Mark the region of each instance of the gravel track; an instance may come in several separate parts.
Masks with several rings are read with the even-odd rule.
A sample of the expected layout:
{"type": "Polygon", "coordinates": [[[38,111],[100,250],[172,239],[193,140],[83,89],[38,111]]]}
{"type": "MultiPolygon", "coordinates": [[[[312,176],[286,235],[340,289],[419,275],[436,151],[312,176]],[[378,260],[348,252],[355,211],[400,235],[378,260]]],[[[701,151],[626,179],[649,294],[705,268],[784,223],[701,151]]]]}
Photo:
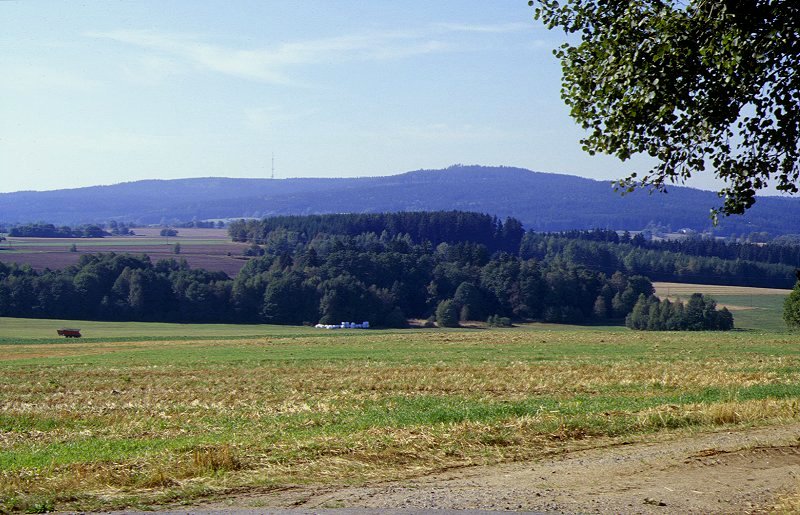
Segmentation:
{"type": "Polygon", "coordinates": [[[763,513],[771,507],[780,493],[795,492],[800,485],[800,423],[788,425],[710,433],[657,435],[636,443],[617,442],[583,450],[567,451],[560,455],[532,461],[457,469],[404,481],[375,483],[362,486],[298,486],[270,492],[256,492],[219,499],[213,503],[171,513],[212,513],[220,511],[239,513],[419,513],[434,510],[443,515],[454,510],[472,514],[507,511],[543,513],[628,513],[632,514],[713,513],[763,513]]]}

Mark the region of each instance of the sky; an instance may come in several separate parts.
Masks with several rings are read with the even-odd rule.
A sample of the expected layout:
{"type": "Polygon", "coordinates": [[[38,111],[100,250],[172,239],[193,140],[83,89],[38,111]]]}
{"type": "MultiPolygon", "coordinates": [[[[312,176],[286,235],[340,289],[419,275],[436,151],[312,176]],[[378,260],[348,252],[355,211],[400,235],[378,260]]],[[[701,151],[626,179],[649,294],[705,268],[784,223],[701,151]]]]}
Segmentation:
{"type": "MultiPolygon", "coordinates": [[[[273,155],[276,177],[344,177],[389,175],[412,170],[440,168],[455,164],[503,165],[610,180],[647,167],[647,160],[635,158],[626,164],[607,156],[587,156],[579,145],[583,131],[573,122],[560,98],[560,67],[551,50],[565,40],[562,32],[548,31],[534,19],[526,0],[239,1],[11,1],[0,2],[0,192],[59,189],[139,180],[213,176],[236,177],[270,177],[273,155]]],[[[713,180],[699,178],[690,185],[713,189],[713,180]]]]}

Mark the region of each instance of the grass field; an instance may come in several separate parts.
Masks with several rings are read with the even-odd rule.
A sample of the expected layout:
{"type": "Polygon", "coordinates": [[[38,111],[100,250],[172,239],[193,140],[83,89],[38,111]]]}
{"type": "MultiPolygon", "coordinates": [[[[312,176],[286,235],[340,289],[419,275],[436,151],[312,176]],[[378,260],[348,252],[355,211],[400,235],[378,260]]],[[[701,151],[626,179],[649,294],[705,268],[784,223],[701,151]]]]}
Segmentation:
{"type": "MultiPolygon", "coordinates": [[[[83,336],[80,342],[92,341],[157,340],[172,341],[170,340],[203,339],[224,337],[229,339],[274,336],[309,336],[321,334],[318,329],[290,326],[235,324],[190,324],[168,323],[112,322],[8,318],[0,317],[0,343],[8,344],[55,343],[70,343],[79,341],[57,336],[56,329],[64,327],[75,327],[80,328],[83,336]]],[[[353,334],[353,330],[340,332],[344,334],[353,334]]]]}
{"type": "Polygon", "coordinates": [[[621,328],[576,328],[535,325],[503,330],[325,331],[293,327],[64,322],[81,327],[88,340],[51,339],[61,322],[0,318],[0,509],[6,511],[88,510],[130,507],[141,508],[213,495],[243,487],[275,488],[297,483],[356,483],[372,479],[402,478],[455,466],[532,458],[609,438],[634,438],[667,430],[695,430],[736,425],[771,424],[800,418],[800,351],[792,335],[746,331],[727,333],[637,333],[621,328]]]}
{"type": "Polygon", "coordinates": [[[783,320],[783,304],[785,299],[792,290],[728,286],[704,285],[677,283],[655,282],[656,295],[662,298],[668,298],[672,300],[680,299],[685,302],[692,294],[696,292],[711,296],[717,301],[719,306],[726,306],[734,314],[735,328],[756,331],[786,331],[786,326],[783,320]]]}

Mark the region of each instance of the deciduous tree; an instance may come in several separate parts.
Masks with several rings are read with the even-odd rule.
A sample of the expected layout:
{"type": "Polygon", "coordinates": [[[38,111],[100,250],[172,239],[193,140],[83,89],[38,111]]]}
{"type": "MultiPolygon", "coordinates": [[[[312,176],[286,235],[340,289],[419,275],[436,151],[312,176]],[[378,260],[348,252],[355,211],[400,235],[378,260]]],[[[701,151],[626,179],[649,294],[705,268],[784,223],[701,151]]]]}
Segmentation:
{"type": "Polygon", "coordinates": [[[557,27],[580,38],[555,50],[563,70],[562,96],[572,115],[589,133],[581,142],[588,153],[609,153],[625,161],[635,154],[647,154],[657,163],[641,177],[634,173],[618,182],[618,187],[628,191],[642,186],[664,191],[667,183],[680,183],[709,167],[726,185],[718,192],[725,201],[711,213],[740,214],[753,205],[756,193],[770,183],[783,192],[797,193],[800,162],[800,3],[795,0],[537,0],[535,15],[550,29],[557,27]]]}

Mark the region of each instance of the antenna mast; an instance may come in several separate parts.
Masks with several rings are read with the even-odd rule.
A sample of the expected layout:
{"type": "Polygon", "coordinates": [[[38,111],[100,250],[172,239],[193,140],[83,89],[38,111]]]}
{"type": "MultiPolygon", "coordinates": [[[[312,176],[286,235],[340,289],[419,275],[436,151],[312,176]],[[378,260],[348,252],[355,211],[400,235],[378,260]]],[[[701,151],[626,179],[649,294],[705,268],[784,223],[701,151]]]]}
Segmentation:
{"type": "Polygon", "coordinates": [[[272,155],[271,174],[271,179],[275,180],[275,163],[274,152],[272,155]]]}

